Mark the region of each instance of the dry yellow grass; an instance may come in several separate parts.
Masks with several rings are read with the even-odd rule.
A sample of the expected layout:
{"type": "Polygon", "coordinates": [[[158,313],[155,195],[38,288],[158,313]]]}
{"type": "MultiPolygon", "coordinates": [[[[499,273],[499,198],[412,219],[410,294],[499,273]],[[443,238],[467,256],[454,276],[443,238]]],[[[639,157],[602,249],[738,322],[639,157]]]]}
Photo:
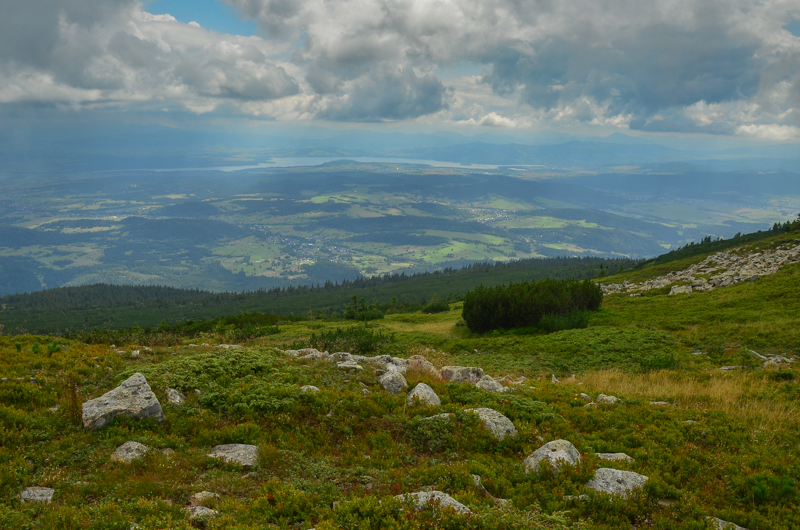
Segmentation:
{"type": "Polygon", "coordinates": [[[762,374],[705,372],[701,374],[684,374],[668,371],[661,371],[645,374],[632,374],[614,370],[604,370],[587,373],[579,378],[584,384],[583,389],[617,395],[621,397],[668,401],[676,407],[700,411],[719,411],[746,422],[753,428],[777,431],[796,429],[800,426],[800,405],[776,395],[776,383],[767,380],[762,374]]]}

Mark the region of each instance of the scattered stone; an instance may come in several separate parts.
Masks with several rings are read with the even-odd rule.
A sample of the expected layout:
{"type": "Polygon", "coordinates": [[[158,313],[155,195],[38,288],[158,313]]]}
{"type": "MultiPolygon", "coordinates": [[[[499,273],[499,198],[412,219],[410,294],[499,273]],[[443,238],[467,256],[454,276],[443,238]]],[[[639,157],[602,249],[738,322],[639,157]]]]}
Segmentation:
{"type": "Polygon", "coordinates": [[[618,403],[619,399],[617,397],[610,395],[601,394],[597,397],[596,402],[602,404],[614,404],[618,403]]]}
{"type": "Polygon", "coordinates": [[[304,349],[298,350],[299,359],[306,360],[326,360],[330,355],[326,352],[321,352],[313,348],[308,348],[304,349]]]}
{"type": "Polygon", "coordinates": [[[596,470],[594,477],[585,485],[589,488],[599,492],[615,495],[619,495],[626,498],[629,491],[633,489],[642,487],[644,483],[648,480],[648,477],[630,471],[626,471],[608,468],[600,468],[596,470]]]}
{"type": "Polygon", "coordinates": [[[506,388],[501,384],[488,375],[484,375],[475,386],[483,390],[497,392],[505,392],[506,388]]]}
{"type": "Polygon", "coordinates": [[[168,457],[174,456],[175,452],[173,449],[169,448],[165,448],[160,451],[160,452],[163,456],[168,457]]]}
{"type": "Polygon", "coordinates": [[[424,374],[436,380],[441,380],[442,378],[440,371],[429,361],[424,357],[420,355],[415,355],[408,358],[407,370],[419,373],[424,374]]]}
{"type": "Polygon", "coordinates": [[[251,467],[256,465],[258,461],[258,450],[255,445],[239,444],[226,444],[214,446],[208,456],[220,459],[228,463],[236,463],[246,467],[251,467]]]}
{"type": "Polygon", "coordinates": [[[186,508],[186,512],[190,520],[205,520],[213,518],[217,516],[219,512],[202,506],[191,506],[186,508]]]}
{"type": "Polygon", "coordinates": [[[669,295],[686,294],[690,294],[694,291],[692,285],[681,285],[677,286],[673,286],[670,291],[669,295]]]}
{"type": "Polygon", "coordinates": [[[508,436],[515,436],[519,433],[511,421],[504,415],[490,408],[478,408],[476,409],[468,409],[464,412],[472,412],[477,414],[485,426],[492,434],[496,439],[501,440],[508,436]]]}
{"type": "Polygon", "coordinates": [[[737,370],[741,368],[741,366],[736,365],[734,366],[723,366],[719,368],[720,370],[725,371],[733,371],[737,370]]]}
{"type": "Polygon", "coordinates": [[[561,382],[556,378],[555,374],[552,374],[551,377],[551,383],[555,384],[559,384],[561,382]]]}
{"type": "Polygon", "coordinates": [[[442,379],[449,382],[464,382],[474,384],[478,382],[484,375],[483,369],[476,367],[446,366],[440,370],[440,372],[442,379]]]}
{"type": "Polygon", "coordinates": [[[597,403],[593,402],[589,402],[582,407],[587,408],[595,408],[598,406],[597,403]]]}
{"type": "Polygon", "coordinates": [[[224,349],[235,349],[233,350],[239,349],[243,349],[243,346],[239,345],[224,344],[220,344],[218,347],[224,349]]]}
{"type": "Polygon", "coordinates": [[[336,352],[329,355],[327,360],[333,362],[356,362],[354,358],[350,353],[346,352],[336,352]]]}
{"type": "Polygon", "coordinates": [[[25,488],[19,495],[19,497],[23,503],[30,502],[36,502],[48,504],[51,502],[54,494],[54,489],[43,487],[34,487],[25,488]]]}
{"type": "Polygon", "coordinates": [[[363,371],[363,367],[357,363],[351,362],[338,362],[337,367],[339,370],[351,372],[358,372],[363,371]]]}
{"type": "Polygon", "coordinates": [[[304,385],[299,389],[303,392],[307,392],[316,393],[320,391],[321,390],[317,387],[312,385],[304,385]]]}
{"type": "Polygon", "coordinates": [[[133,350],[131,353],[131,357],[135,358],[140,356],[140,351],[138,350],[133,350]]]}
{"type": "Polygon", "coordinates": [[[584,400],[584,401],[591,402],[591,398],[588,394],[584,393],[579,394],[580,398],[584,400]]]}
{"type": "Polygon", "coordinates": [[[515,379],[507,375],[495,380],[506,386],[515,386],[519,385],[523,383],[528,380],[523,375],[515,379]]]}
{"type": "Polygon", "coordinates": [[[552,471],[557,472],[562,465],[576,465],[581,462],[580,454],[573,444],[565,440],[560,439],[554,441],[548,442],[526,458],[524,462],[526,473],[538,473],[540,470],[540,463],[545,462],[549,465],[552,471]]]}
{"type": "Polygon", "coordinates": [[[422,510],[430,503],[434,503],[441,508],[450,508],[459,513],[466,514],[473,513],[468,508],[448,495],[440,491],[432,490],[434,491],[423,491],[396,496],[396,498],[404,501],[410,499],[413,503],[415,510],[422,510]]]}
{"type": "Polygon", "coordinates": [[[397,371],[389,371],[379,379],[379,383],[385,390],[391,394],[396,395],[403,393],[408,388],[408,384],[403,374],[397,371]]]}
{"type": "Polygon", "coordinates": [[[596,453],[597,457],[604,460],[617,461],[623,461],[631,463],[635,462],[635,459],[624,453],[596,453]]]}
{"type": "Polygon", "coordinates": [[[301,353],[297,350],[285,350],[283,353],[289,356],[294,357],[298,357],[300,354],[301,353]]]}
{"type": "Polygon", "coordinates": [[[82,409],[83,426],[88,429],[98,429],[103,427],[116,417],[121,415],[136,419],[153,418],[160,422],[165,420],[160,403],[148,384],[144,376],[140,373],[135,373],[118,387],[97,398],[90,400],[83,404],[82,409]]]}
{"type": "Polygon", "coordinates": [[[670,404],[669,402],[661,401],[652,401],[651,400],[650,405],[657,406],[670,406],[670,404]]]}
{"type": "Polygon", "coordinates": [[[207,491],[202,491],[192,495],[190,498],[190,506],[199,506],[203,504],[201,503],[219,498],[219,495],[215,493],[207,491]]]}
{"type": "Polygon", "coordinates": [[[418,383],[408,395],[407,400],[407,404],[411,406],[415,405],[430,406],[441,406],[441,400],[436,394],[430,386],[424,383],[418,383]]]}
{"type": "Polygon", "coordinates": [[[185,404],[186,399],[184,394],[177,390],[172,388],[168,388],[166,394],[167,402],[175,406],[181,406],[185,404]]]}
{"type": "Polygon", "coordinates": [[[688,424],[692,424],[697,422],[694,420],[688,419],[690,420],[686,420],[682,423],[688,424]]]}
{"type": "Polygon", "coordinates": [[[54,413],[58,412],[59,408],[59,405],[57,404],[52,407],[48,408],[49,411],[54,413]]]}
{"type": "Polygon", "coordinates": [[[143,458],[149,450],[148,447],[140,443],[133,441],[128,441],[116,448],[116,449],[112,454],[110,458],[113,461],[129,464],[134,460],[143,458]]]}
{"type": "Polygon", "coordinates": [[[585,500],[589,499],[589,496],[585,494],[575,496],[573,495],[564,495],[563,500],[567,501],[574,500],[585,500]]]}
{"type": "Polygon", "coordinates": [[[714,517],[705,517],[717,530],[748,530],[745,528],[730,522],[714,517]]]}

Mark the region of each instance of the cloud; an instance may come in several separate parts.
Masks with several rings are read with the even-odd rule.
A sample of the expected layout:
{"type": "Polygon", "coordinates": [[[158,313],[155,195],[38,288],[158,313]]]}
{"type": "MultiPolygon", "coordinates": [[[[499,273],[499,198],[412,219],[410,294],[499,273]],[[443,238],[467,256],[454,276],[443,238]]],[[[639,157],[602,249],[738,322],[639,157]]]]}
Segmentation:
{"type": "MultiPolygon", "coordinates": [[[[380,121],[415,120],[429,124],[435,120],[506,127],[595,125],[651,131],[757,135],[759,131],[790,131],[800,126],[800,39],[782,26],[799,15],[795,2],[736,0],[470,0],[223,0],[259,25],[260,36],[246,37],[222,34],[191,24],[181,24],[168,15],[150,15],[140,0],[34,0],[30,2],[8,2],[0,22],[0,103],[30,102],[74,106],[179,105],[199,113],[233,107],[243,113],[282,120],[380,121]],[[461,64],[471,64],[484,74],[437,78],[437,70],[457,71],[461,64]]],[[[767,137],[782,138],[787,134],[769,133],[767,137]]]]}

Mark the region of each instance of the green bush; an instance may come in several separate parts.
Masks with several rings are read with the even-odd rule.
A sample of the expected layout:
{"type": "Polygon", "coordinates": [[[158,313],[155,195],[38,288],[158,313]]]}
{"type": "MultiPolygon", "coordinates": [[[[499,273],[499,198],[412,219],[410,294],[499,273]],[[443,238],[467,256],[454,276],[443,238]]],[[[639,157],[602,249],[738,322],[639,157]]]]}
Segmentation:
{"type": "Polygon", "coordinates": [[[549,279],[537,282],[528,282],[490,287],[481,286],[477,289],[466,294],[463,311],[463,317],[471,331],[480,333],[496,329],[508,329],[538,326],[544,321],[547,327],[556,328],[576,322],[580,325],[585,317],[576,316],[582,312],[599,309],[603,296],[600,286],[589,281],[566,280],[562,281],[549,279]]]}
{"type": "Polygon", "coordinates": [[[318,334],[312,333],[309,340],[310,346],[321,351],[337,352],[341,351],[364,355],[376,352],[381,345],[391,343],[396,339],[394,333],[385,333],[380,330],[376,332],[365,327],[337,328],[335,330],[322,332],[318,334]]]}
{"type": "Polygon", "coordinates": [[[450,307],[448,303],[440,300],[437,294],[434,294],[430,301],[421,309],[422,313],[427,313],[431,314],[436,313],[446,312],[450,310],[450,307]]]}

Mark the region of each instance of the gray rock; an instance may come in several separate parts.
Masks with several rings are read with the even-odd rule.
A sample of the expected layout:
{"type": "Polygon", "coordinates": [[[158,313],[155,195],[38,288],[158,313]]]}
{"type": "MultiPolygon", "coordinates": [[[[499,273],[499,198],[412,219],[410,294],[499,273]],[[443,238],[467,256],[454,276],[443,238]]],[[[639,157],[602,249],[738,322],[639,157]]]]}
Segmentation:
{"type": "Polygon", "coordinates": [[[580,454],[573,444],[565,440],[555,440],[545,444],[525,459],[524,463],[527,474],[531,472],[536,473],[540,472],[540,465],[543,461],[548,464],[553,472],[557,472],[562,465],[576,465],[581,462],[580,454]]]}
{"type": "Polygon", "coordinates": [[[426,421],[445,420],[449,420],[453,418],[455,416],[454,413],[441,413],[435,415],[423,418],[422,418],[418,421],[426,421]]]}
{"type": "Polygon", "coordinates": [[[551,377],[551,383],[555,384],[559,384],[561,382],[556,378],[555,374],[552,374],[551,377]]]}
{"type": "Polygon", "coordinates": [[[184,394],[177,390],[172,388],[168,388],[166,394],[167,402],[175,406],[181,406],[185,404],[186,399],[184,394]]]}
{"type": "Polygon", "coordinates": [[[596,453],[597,457],[604,460],[615,461],[623,461],[632,463],[636,460],[624,453],[596,453]]]}
{"type": "Polygon", "coordinates": [[[449,382],[466,382],[472,384],[477,383],[484,375],[483,369],[476,367],[446,366],[440,370],[440,372],[442,379],[449,382]]]}
{"type": "Polygon", "coordinates": [[[143,458],[150,449],[148,447],[140,443],[133,441],[128,441],[116,448],[116,450],[111,455],[110,460],[117,462],[128,464],[134,460],[143,458]]]}
{"type": "Polygon", "coordinates": [[[693,291],[693,287],[690,285],[681,285],[679,286],[673,286],[670,291],[669,295],[684,294],[691,294],[693,291]]]}
{"type": "Polygon", "coordinates": [[[396,498],[404,501],[410,499],[416,510],[421,510],[431,503],[441,508],[450,508],[459,513],[466,514],[473,513],[468,508],[448,495],[440,491],[432,490],[434,491],[423,491],[396,496],[396,498]]]}
{"type": "Polygon", "coordinates": [[[315,393],[320,391],[321,390],[317,387],[312,385],[305,385],[300,388],[301,391],[315,393]]]}
{"type": "Polygon", "coordinates": [[[251,467],[256,465],[258,461],[258,450],[255,445],[239,444],[227,444],[223,445],[218,445],[212,448],[211,453],[208,454],[209,457],[220,459],[228,463],[236,463],[246,467],[251,467]]]}
{"type": "Polygon", "coordinates": [[[735,365],[731,366],[723,366],[719,368],[720,370],[725,371],[732,371],[737,370],[741,368],[742,367],[738,365],[735,365]]]}
{"type": "Polygon", "coordinates": [[[326,352],[319,352],[318,350],[311,348],[306,349],[298,350],[299,355],[299,359],[306,360],[326,360],[330,355],[326,352]]]}
{"type": "Polygon", "coordinates": [[[379,379],[379,382],[384,389],[391,394],[396,395],[404,392],[408,388],[408,384],[403,374],[398,371],[389,371],[379,379]]]}
{"type": "Polygon", "coordinates": [[[597,397],[596,402],[600,404],[614,404],[618,403],[619,399],[617,397],[610,395],[601,394],[597,397]]]}
{"type": "Polygon", "coordinates": [[[705,517],[717,530],[748,530],[748,529],[727,521],[714,517],[705,517]]]}
{"type": "Polygon", "coordinates": [[[670,404],[669,402],[661,401],[652,401],[651,400],[650,405],[657,406],[670,406],[670,404]]]}
{"type": "Polygon", "coordinates": [[[505,392],[506,388],[501,384],[493,379],[491,376],[485,375],[476,383],[476,387],[480,388],[483,390],[497,392],[505,392]]]}
{"type": "Polygon", "coordinates": [[[418,383],[412,391],[408,395],[407,400],[407,404],[411,406],[415,405],[430,406],[441,406],[441,400],[436,394],[430,386],[424,383],[418,383]]]}
{"type": "Polygon", "coordinates": [[[34,487],[25,488],[19,495],[19,497],[23,503],[29,502],[50,503],[54,494],[54,489],[43,487],[34,487]]]}
{"type": "Polygon", "coordinates": [[[581,393],[580,396],[581,399],[585,401],[589,402],[591,401],[591,397],[587,394],[585,393],[581,393]]]}
{"type": "Polygon", "coordinates": [[[213,518],[217,516],[218,512],[214,510],[201,506],[191,506],[186,508],[187,514],[190,520],[205,520],[213,518]]]}
{"type": "Polygon", "coordinates": [[[190,506],[200,506],[204,502],[217,499],[219,496],[218,494],[207,491],[202,491],[192,495],[190,498],[190,506]]]}
{"type": "Polygon", "coordinates": [[[429,361],[424,357],[420,355],[415,355],[408,358],[407,366],[407,370],[426,375],[436,380],[441,380],[442,378],[440,371],[429,361]]]}
{"type": "Polygon", "coordinates": [[[594,477],[585,486],[596,491],[614,495],[619,495],[625,498],[630,490],[642,487],[648,479],[648,477],[630,471],[626,471],[608,468],[600,468],[596,470],[594,477]]]}
{"type": "Polygon", "coordinates": [[[148,384],[144,376],[140,373],[135,373],[118,387],[97,398],[88,401],[82,405],[84,427],[88,429],[98,429],[103,427],[117,416],[125,416],[136,419],[155,418],[158,422],[163,421],[164,417],[160,403],[148,384]]]}
{"type": "Polygon", "coordinates": [[[239,345],[223,344],[219,344],[218,347],[224,349],[232,349],[234,350],[243,349],[243,346],[239,345]]]}
{"type": "Polygon", "coordinates": [[[339,370],[351,372],[358,372],[363,371],[363,367],[360,365],[353,362],[338,362],[337,367],[339,370]]]}
{"type": "Polygon", "coordinates": [[[464,412],[472,412],[477,414],[485,426],[492,434],[496,439],[501,440],[508,436],[515,436],[519,433],[511,421],[504,415],[490,408],[478,408],[476,409],[468,409],[464,412]]]}

